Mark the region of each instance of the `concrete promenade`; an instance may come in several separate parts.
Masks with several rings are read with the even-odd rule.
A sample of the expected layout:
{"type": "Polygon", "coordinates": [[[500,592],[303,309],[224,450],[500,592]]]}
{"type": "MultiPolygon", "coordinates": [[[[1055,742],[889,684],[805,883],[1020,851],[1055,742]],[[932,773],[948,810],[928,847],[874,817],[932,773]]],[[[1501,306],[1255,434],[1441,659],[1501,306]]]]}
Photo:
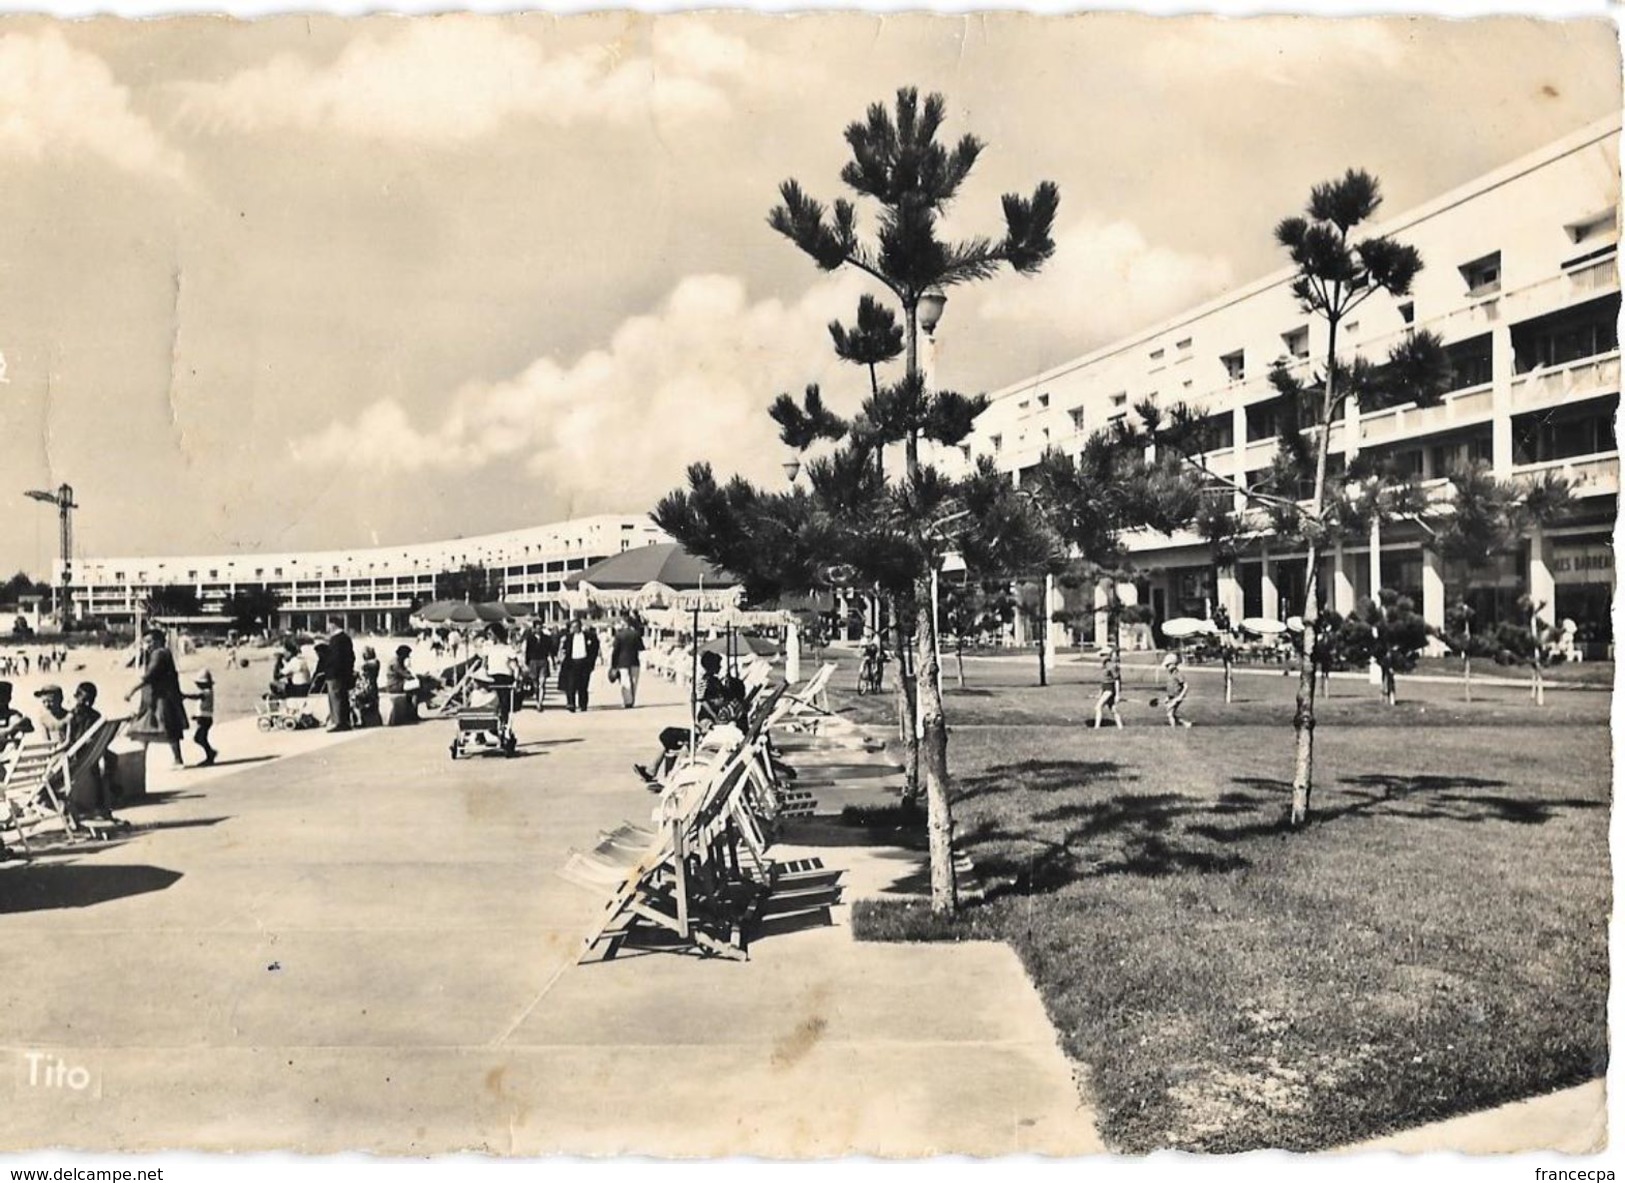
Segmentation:
{"type": "MultiPolygon", "coordinates": [[[[572,847],[592,845],[601,827],[647,818],[653,801],[629,767],[654,753],[656,730],[683,717],[672,687],[647,681],[648,706],[625,712],[601,683],[593,712],[519,715],[520,758],[449,759],[450,722],[332,737],[319,732],[260,734],[244,719],[217,729],[225,765],[173,773],[163,752],[151,758],[151,801],[125,811],[137,830],[109,844],[61,847],[26,864],[0,864],[0,943],[7,965],[0,1047],[7,1076],[0,1148],[366,1151],[418,1155],[466,1149],[502,1154],[830,1155],[1097,1151],[1102,1148],[1039,1000],[1005,945],[893,946],[855,943],[838,906],[829,925],[763,936],[743,964],[651,952],[578,967],[579,941],[604,902],[556,875],[572,847]]],[[[812,827],[796,853],[850,869],[848,897],[921,877],[912,853],[839,844],[830,827],[812,827]]]]}

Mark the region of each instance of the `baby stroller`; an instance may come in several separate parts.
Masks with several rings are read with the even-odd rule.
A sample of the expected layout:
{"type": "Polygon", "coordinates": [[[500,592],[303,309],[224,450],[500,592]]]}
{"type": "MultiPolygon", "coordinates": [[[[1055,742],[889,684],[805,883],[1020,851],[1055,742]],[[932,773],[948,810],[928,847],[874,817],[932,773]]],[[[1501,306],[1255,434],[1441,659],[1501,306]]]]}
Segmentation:
{"type": "Polygon", "coordinates": [[[259,730],[267,732],[275,730],[301,730],[320,726],[320,720],[308,709],[306,696],[284,696],[267,691],[256,706],[256,724],[259,730]]]}
{"type": "Polygon", "coordinates": [[[512,757],[518,744],[511,722],[519,689],[515,678],[508,674],[480,673],[473,678],[473,690],[466,705],[458,709],[455,716],[457,731],[449,747],[453,760],[482,748],[486,753],[499,752],[506,757],[512,757]]]}

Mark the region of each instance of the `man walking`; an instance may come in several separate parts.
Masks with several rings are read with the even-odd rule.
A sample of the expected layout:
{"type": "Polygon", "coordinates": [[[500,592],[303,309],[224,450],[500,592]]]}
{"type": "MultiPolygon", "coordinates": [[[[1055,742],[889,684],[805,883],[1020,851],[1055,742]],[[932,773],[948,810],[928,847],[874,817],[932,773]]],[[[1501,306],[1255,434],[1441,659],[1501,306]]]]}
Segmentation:
{"type": "Polygon", "coordinates": [[[591,676],[600,654],[600,644],[596,631],[584,628],[580,618],[571,620],[563,641],[560,656],[560,686],[565,695],[567,708],[572,712],[587,710],[591,676]]]}
{"type": "Polygon", "coordinates": [[[610,678],[619,683],[624,708],[629,709],[635,705],[640,669],[640,655],[643,649],[642,633],[629,613],[623,617],[620,625],[613,634],[610,678]]]}
{"type": "Polygon", "coordinates": [[[544,709],[546,682],[552,671],[553,662],[556,655],[556,645],[550,634],[533,619],[527,622],[521,643],[521,657],[535,692],[536,708],[539,712],[544,709]]]}

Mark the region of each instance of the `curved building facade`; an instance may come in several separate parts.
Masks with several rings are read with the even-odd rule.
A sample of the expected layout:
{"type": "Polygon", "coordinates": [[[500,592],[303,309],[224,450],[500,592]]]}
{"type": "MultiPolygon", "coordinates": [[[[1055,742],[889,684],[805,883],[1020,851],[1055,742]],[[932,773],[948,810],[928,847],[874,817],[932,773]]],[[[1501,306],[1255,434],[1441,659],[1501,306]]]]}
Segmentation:
{"type": "Polygon", "coordinates": [[[74,616],[119,625],[132,623],[148,595],[162,586],[193,589],[206,613],[218,612],[236,592],[263,587],[279,597],[278,628],[321,628],[331,621],[342,621],[348,628],[385,631],[401,623],[412,606],[435,598],[436,579],[473,564],[499,576],[503,599],[556,615],[564,578],[614,554],[670,539],[644,516],[602,515],[500,533],[437,542],[316,552],[79,558],[69,570],[59,561],[53,574],[57,587],[68,585],[74,616]]]}

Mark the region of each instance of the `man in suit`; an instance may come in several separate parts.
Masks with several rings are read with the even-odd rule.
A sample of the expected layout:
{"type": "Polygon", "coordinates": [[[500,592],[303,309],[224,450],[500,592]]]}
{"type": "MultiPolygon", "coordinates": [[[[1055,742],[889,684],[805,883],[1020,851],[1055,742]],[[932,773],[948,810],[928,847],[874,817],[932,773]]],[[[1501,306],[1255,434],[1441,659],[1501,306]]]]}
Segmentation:
{"type": "Polygon", "coordinates": [[[567,709],[573,712],[587,710],[591,676],[599,658],[600,644],[596,631],[584,628],[580,618],[571,620],[560,644],[559,655],[559,683],[565,696],[567,709]]]}
{"type": "Polygon", "coordinates": [[[353,644],[349,635],[340,625],[329,638],[325,658],[326,687],[329,703],[328,731],[347,731],[351,729],[351,693],[354,688],[356,660],[353,644]]]}

